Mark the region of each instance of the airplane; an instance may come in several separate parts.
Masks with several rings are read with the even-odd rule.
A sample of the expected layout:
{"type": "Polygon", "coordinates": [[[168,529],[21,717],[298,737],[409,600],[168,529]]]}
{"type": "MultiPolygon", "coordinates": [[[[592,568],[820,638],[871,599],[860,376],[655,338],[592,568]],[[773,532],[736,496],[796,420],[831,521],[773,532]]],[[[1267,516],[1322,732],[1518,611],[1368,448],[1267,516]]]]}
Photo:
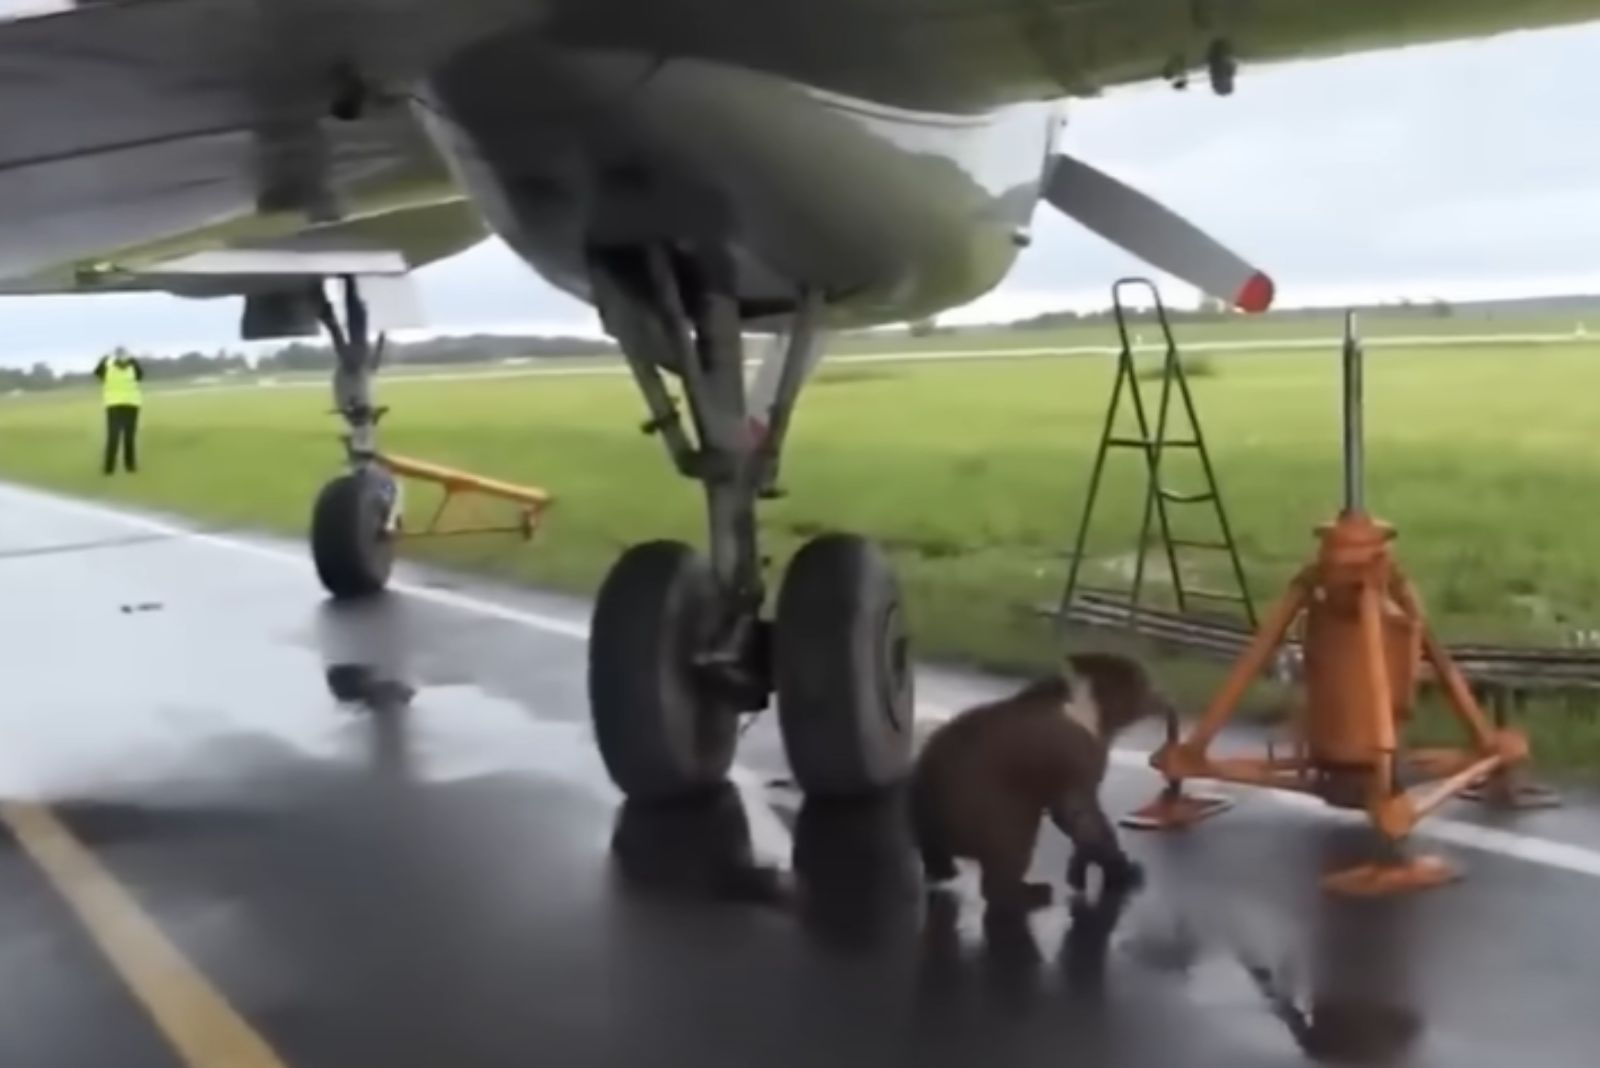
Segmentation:
{"type": "Polygon", "coordinates": [[[0,294],[162,292],[195,299],[243,297],[242,337],[255,340],[328,332],[336,354],[333,396],[347,427],[345,464],[313,504],[310,547],[321,582],[336,600],[377,595],[389,580],[400,497],[380,459],[374,386],[385,331],[410,320],[409,274],[497,236],[547,282],[592,304],[621,349],[673,467],[704,487],[707,549],[657,539],[625,550],[597,592],[588,655],[590,710],[598,748],[612,780],[629,799],[651,802],[703,792],[726,780],[743,718],[773,706],[797,786],[814,797],[870,793],[903,776],[911,757],[914,708],[909,629],[891,562],[868,538],[829,531],[801,546],[771,597],[757,522],[759,502],[778,493],[780,459],[797,400],[832,331],[920,319],[976,299],[1007,276],[1043,203],[1160,269],[1249,313],[1272,303],[1273,280],[1238,254],[1062,146],[1068,113],[1113,88],[1151,83],[1227,95],[1250,90],[1245,68],[1600,19],[1597,0],[578,0],[0,0],[0,294]],[[763,351],[753,379],[744,374],[748,346],[763,351]]]}

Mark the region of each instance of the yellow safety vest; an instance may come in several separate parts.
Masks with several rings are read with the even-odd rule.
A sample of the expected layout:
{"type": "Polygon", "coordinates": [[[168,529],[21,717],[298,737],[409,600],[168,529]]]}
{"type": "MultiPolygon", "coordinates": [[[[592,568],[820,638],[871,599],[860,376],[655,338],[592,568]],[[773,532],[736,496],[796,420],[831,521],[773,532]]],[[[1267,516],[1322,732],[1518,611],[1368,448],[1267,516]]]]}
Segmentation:
{"type": "Polygon", "coordinates": [[[138,407],[142,402],[141,386],[132,363],[121,367],[113,360],[108,359],[105,364],[102,388],[104,405],[108,407],[129,405],[138,407]]]}

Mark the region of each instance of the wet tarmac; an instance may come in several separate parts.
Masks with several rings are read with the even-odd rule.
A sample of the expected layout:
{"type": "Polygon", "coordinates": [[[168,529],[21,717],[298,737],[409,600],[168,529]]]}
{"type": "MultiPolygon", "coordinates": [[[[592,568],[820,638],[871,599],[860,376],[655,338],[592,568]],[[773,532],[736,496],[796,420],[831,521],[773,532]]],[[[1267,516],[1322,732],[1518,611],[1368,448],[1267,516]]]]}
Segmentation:
{"type": "MultiPolygon", "coordinates": [[[[410,568],[400,592],[357,610],[327,606],[297,545],[186,534],[164,523],[0,486],[0,791],[7,828],[0,851],[0,1064],[10,1068],[210,1065],[315,1068],[561,1065],[1270,1065],[1324,1063],[1589,1066],[1600,1038],[1600,815],[1585,801],[1509,823],[1453,808],[1441,849],[1465,870],[1462,882],[1421,896],[1377,902],[1336,901],[1316,889],[1320,871],[1363,854],[1367,838],[1346,820],[1251,795],[1227,816],[1182,837],[1129,836],[1150,882],[1135,898],[1074,917],[1063,903],[1019,925],[986,925],[969,877],[952,893],[924,893],[896,797],[850,806],[803,805],[780,785],[784,770],[774,725],[763,719],[745,735],[735,786],[702,804],[647,810],[621,804],[591,747],[585,718],[582,604],[410,568]]],[[[992,692],[1001,681],[929,671],[918,686],[929,707],[952,707],[992,692]]],[[[1131,766],[1115,773],[1107,801],[1119,813],[1147,798],[1155,780],[1131,766]]],[[[1064,843],[1047,833],[1037,873],[1060,884],[1064,843]]]]}

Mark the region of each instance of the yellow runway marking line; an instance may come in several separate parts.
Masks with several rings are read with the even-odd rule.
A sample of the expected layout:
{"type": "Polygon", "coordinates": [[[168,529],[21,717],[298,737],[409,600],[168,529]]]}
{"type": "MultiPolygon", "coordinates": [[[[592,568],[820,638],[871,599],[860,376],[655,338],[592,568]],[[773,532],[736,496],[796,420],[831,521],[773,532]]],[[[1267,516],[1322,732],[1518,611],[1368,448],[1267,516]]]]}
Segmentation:
{"type": "Polygon", "coordinates": [[[32,803],[0,802],[0,819],[64,898],[130,990],[138,997],[187,1068],[287,1068],[284,1061],[177,949],[128,893],[48,807],[32,803]]]}

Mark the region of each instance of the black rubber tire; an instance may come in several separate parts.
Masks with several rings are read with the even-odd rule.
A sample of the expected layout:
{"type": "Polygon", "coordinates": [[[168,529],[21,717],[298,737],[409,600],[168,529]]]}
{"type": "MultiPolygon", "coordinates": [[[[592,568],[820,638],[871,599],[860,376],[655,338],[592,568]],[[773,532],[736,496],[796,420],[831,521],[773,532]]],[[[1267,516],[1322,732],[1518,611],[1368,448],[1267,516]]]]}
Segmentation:
{"type": "Polygon", "coordinates": [[[310,536],[312,554],[318,576],[327,591],[337,599],[345,600],[371,596],[382,591],[390,578],[394,557],[394,542],[386,530],[388,501],[374,476],[356,471],[334,478],[323,487],[313,509],[310,536]]]}
{"type": "Polygon", "coordinates": [[[708,636],[715,583],[706,562],[686,544],[659,540],[631,547],[615,564],[599,591],[590,629],[588,683],[594,729],[601,757],[613,782],[629,799],[644,801],[673,800],[703,794],[725,783],[738,739],[739,715],[733,704],[710,693],[696,680],[691,661],[708,636]]]}
{"type": "Polygon", "coordinates": [[[827,534],[811,540],[793,557],[779,593],[774,639],[775,674],[780,727],[791,769],[800,788],[810,796],[843,798],[871,794],[902,779],[910,767],[915,708],[911,659],[899,585],[887,556],[873,542],[848,534],[827,534]]]}

